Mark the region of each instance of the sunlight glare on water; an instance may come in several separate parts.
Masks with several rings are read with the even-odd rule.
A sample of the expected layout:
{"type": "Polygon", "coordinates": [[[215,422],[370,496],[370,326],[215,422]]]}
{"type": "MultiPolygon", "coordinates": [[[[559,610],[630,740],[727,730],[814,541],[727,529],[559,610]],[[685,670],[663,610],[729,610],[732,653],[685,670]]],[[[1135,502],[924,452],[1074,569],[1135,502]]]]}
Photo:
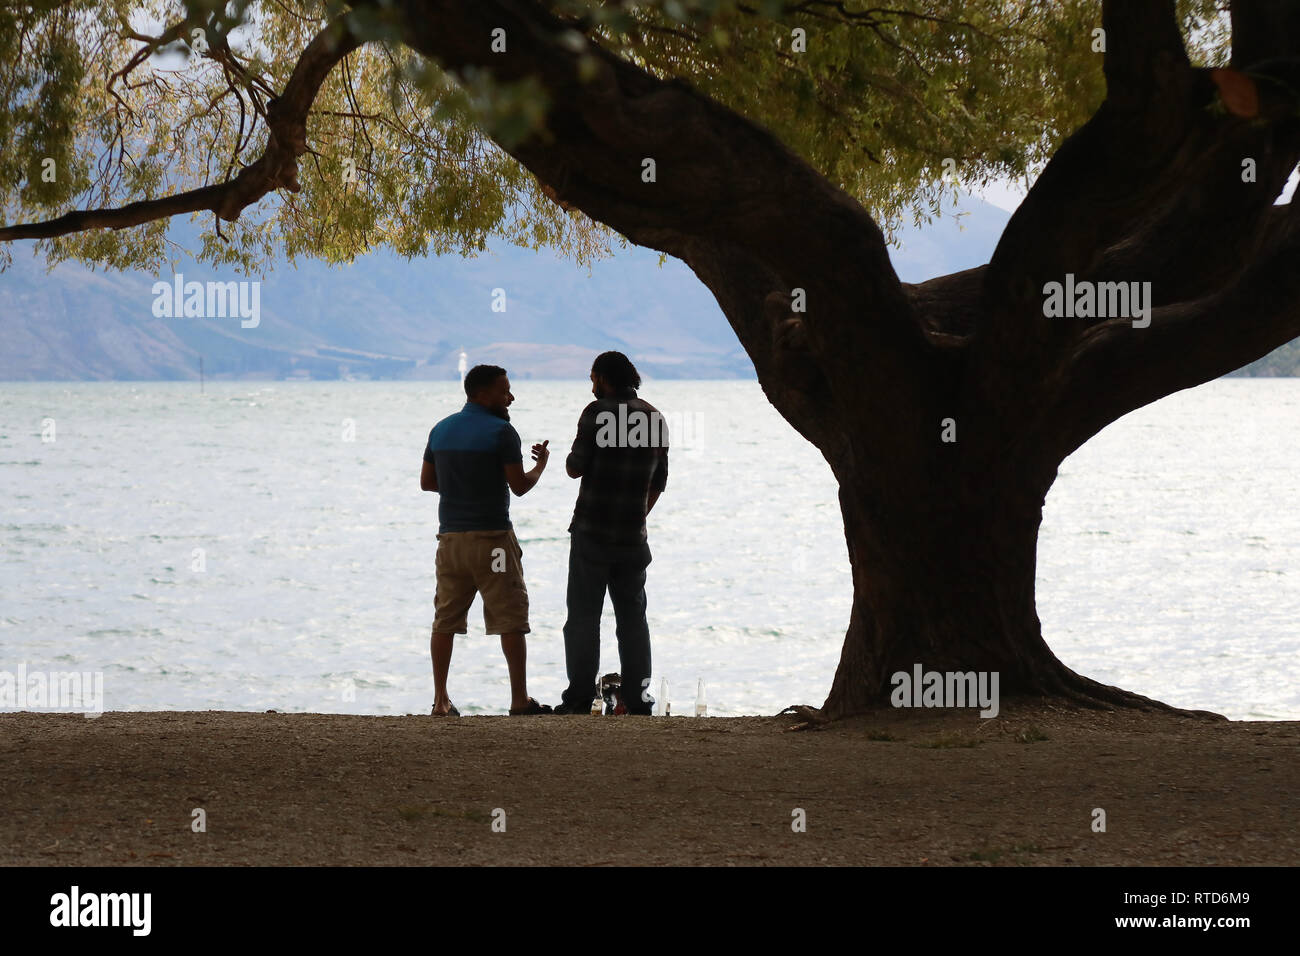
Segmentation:
{"type": "MultiPolygon", "coordinates": [[[[188,383],[0,383],[0,477],[4,490],[0,669],[103,670],[106,710],[224,709],[386,714],[427,713],[432,697],[428,644],[433,602],[438,499],[417,486],[428,429],[464,404],[459,383],[220,383],[188,383]],[[55,421],[55,441],[41,441],[42,420],[55,421]]],[[[1038,568],[1039,611],[1047,641],[1066,663],[1089,676],[1182,706],[1253,718],[1299,718],[1300,520],[1291,504],[1299,499],[1300,382],[1232,379],[1173,396],[1112,426],[1064,463],[1046,505],[1038,568]]],[[[831,684],[851,606],[850,578],[835,483],[822,456],[779,417],[755,382],[648,382],[640,394],[663,411],[672,437],[668,488],[651,516],[648,597],[656,691],[666,677],[675,713],[691,713],[697,680],[704,678],[713,715],[772,714],[792,703],[820,704],[831,684]]],[[[529,692],[554,703],[566,683],[562,636],[569,522],[577,487],[562,467],[590,383],[520,380],[511,414],[526,447],[549,438],[552,459],[538,487],[511,505],[530,593],[529,692]]],[[[462,713],[504,713],[510,694],[498,640],[484,636],[477,599],[452,660],[450,691],[462,713]]],[[[602,671],[618,670],[612,609],[602,626],[602,671]]]]}

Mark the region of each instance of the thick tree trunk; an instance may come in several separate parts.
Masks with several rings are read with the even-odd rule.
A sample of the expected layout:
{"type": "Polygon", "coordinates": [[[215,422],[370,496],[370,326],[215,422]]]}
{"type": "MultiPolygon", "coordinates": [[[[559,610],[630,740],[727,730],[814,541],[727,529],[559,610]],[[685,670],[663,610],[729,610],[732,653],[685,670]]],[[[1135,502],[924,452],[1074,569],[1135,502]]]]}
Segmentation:
{"type": "Polygon", "coordinates": [[[820,716],[833,720],[889,705],[895,672],[911,674],[918,663],[925,671],[998,672],[1000,696],[1052,696],[1096,708],[1116,705],[1173,710],[1160,702],[1081,677],[1060,662],[1044,641],[1035,604],[1036,550],[1046,488],[1036,488],[1013,469],[986,472],[976,484],[962,468],[953,469],[936,483],[934,467],[918,468],[905,461],[893,461],[893,488],[913,490],[883,501],[881,483],[861,475],[841,474],[840,498],[853,576],[854,602],[839,667],[820,716]]]}

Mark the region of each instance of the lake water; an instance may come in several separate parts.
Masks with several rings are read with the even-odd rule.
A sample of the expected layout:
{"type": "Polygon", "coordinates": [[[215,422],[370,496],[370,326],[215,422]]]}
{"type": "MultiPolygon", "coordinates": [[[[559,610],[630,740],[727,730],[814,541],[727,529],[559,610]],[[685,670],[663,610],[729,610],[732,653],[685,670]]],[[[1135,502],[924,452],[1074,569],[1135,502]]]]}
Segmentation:
{"type": "MultiPolygon", "coordinates": [[[[458,383],[276,383],[189,383],[0,383],[0,671],[102,671],[106,710],[217,709],[387,714],[428,713],[432,697],[428,644],[433,602],[438,496],[418,490],[421,455],[430,426],[464,404],[458,383]]],[[[1236,719],[1300,719],[1300,381],[1235,379],[1181,393],[1119,421],[1066,461],[1048,500],[1039,548],[1038,604],[1047,642],[1064,662],[1085,675],[1181,706],[1214,710],[1236,719]]],[[[649,614],[657,688],[665,676],[674,713],[689,713],[702,677],[711,715],[771,714],[794,702],[820,704],[830,686],[849,614],[851,590],[835,484],[821,456],[776,415],[755,382],[648,382],[641,394],[665,413],[672,438],[668,488],[650,518],[649,614]]],[[[530,693],[554,703],[565,685],[562,633],[569,522],[577,484],[564,476],[563,459],[590,389],[586,382],[519,381],[511,416],[526,445],[548,438],[555,455],[537,488],[511,505],[531,596],[530,693]]],[[[504,713],[510,694],[498,640],[484,636],[478,600],[452,658],[450,692],[463,713],[504,713]]],[[[603,626],[602,670],[618,670],[611,609],[603,626]]]]}

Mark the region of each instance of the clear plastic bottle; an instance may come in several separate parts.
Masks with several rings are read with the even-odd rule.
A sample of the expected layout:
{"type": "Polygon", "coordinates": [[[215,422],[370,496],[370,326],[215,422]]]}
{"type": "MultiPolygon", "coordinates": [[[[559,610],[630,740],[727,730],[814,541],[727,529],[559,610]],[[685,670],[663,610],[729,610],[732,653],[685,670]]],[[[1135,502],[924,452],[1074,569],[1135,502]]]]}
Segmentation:
{"type": "Polygon", "coordinates": [[[656,714],[660,716],[667,716],[670,712],[668,696],[668,686],[666,678],[661,678],[660,691],[659,699],[656,702],[656,714]]]}
{"type": "Polygon", "coordinates": [[[697,697],[695,705],[695,717],[703,717],[707,716],[707,710],[705,694],[705,684],[701,677],[697,684],[697,697]]]}

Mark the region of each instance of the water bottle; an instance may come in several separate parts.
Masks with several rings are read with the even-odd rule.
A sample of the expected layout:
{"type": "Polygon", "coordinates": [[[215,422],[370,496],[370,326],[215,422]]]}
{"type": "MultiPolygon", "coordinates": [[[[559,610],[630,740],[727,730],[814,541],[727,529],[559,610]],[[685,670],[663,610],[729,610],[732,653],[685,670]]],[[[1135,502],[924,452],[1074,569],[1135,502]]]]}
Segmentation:
{"type": "Polygon", "coordinates": [[[590,711],[591,715],[602,715],[604,711],[604,701],[601,692],[600,681],[597,677],[594,695],[591,705],[590,711]]]}
{"type": "Polygon", "coordinates": [[[668,688],[666,678],[661,678],[660,693],[659,698],[656,702],[656,715],[665,716],[669,715],[668,688]]]}
{"type": "Polygon", "coordinates": [[[697,697],[695,705],[695,717],[703,717],[707,716],[707,709],[705,697],[705,685],[702,678],[698,680],[697,689],[697,697]]]}

